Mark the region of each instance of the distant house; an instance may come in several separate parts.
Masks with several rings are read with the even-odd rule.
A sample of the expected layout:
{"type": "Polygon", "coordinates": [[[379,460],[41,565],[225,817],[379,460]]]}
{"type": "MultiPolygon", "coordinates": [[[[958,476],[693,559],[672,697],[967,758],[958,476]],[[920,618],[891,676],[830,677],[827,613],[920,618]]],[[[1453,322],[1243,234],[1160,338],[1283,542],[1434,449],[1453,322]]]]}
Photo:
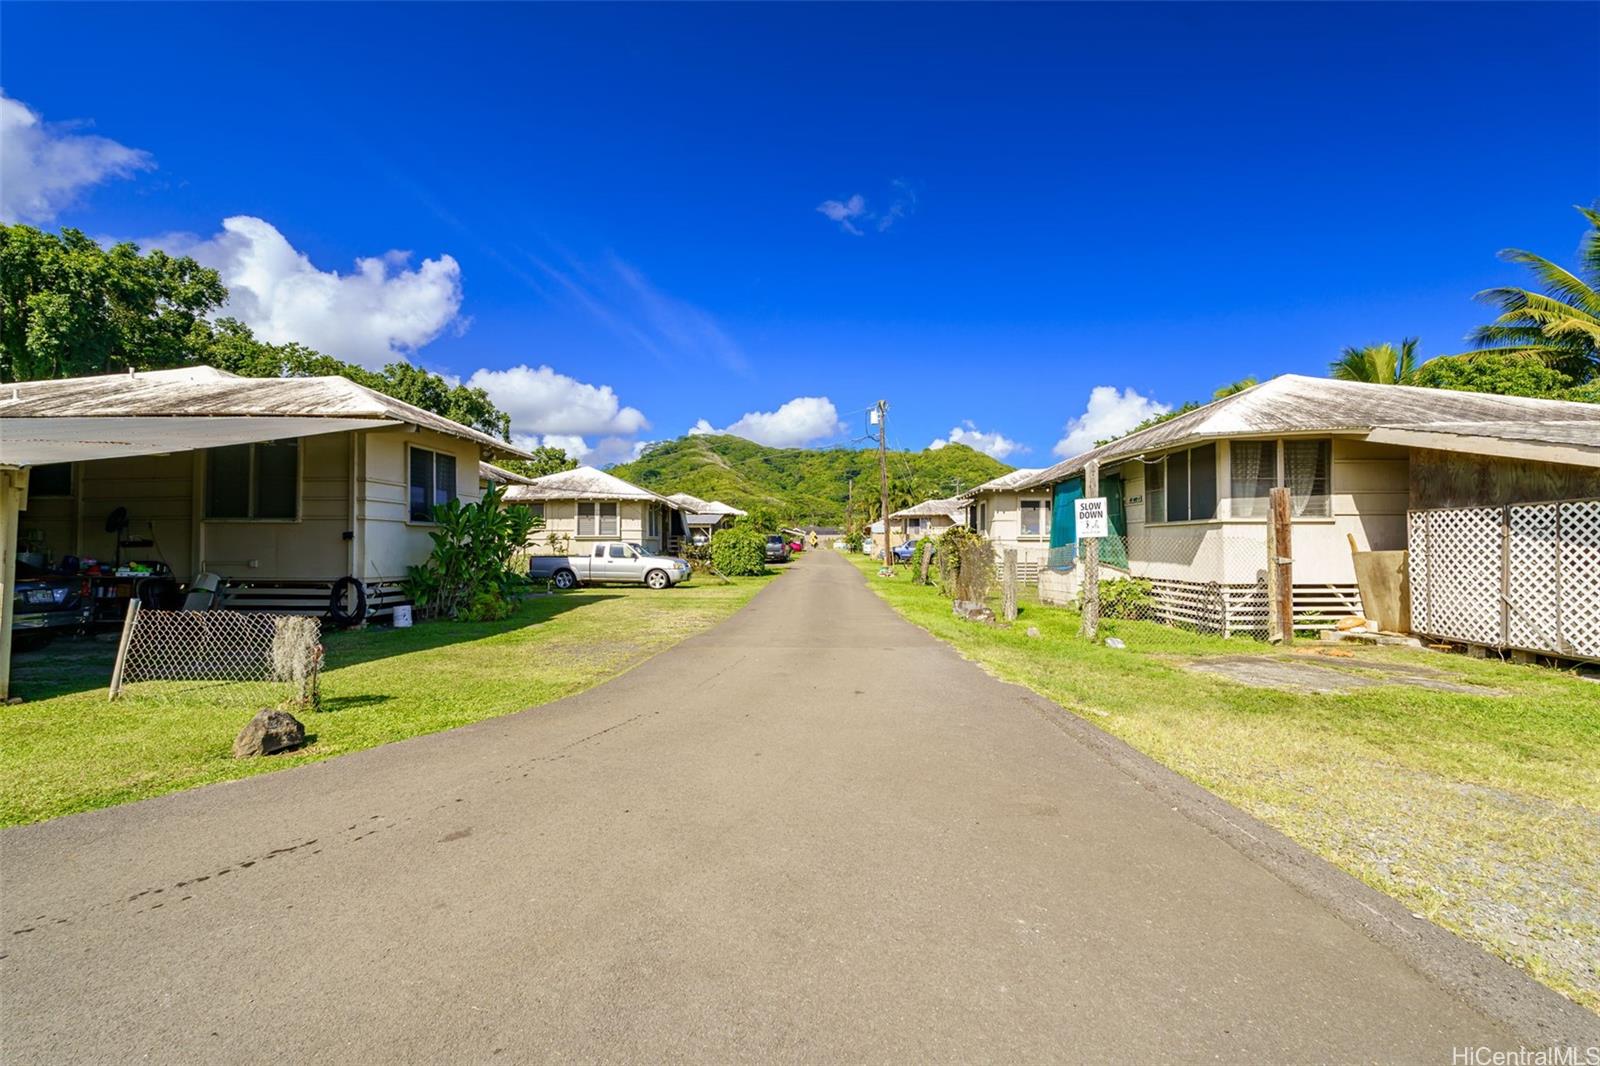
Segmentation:
{"type": "Polygon", "coordinates": [[[678,508],[671,516],[670,542],[676,544],[687,538],[701,543],[717,530],[731,525],[735,519],[747,515],[746,511],[718,501],[707,501],[686,493],[678,493],[664,497],[678,508]]]}
{"type": "Polygon", "coordinates": [[[1009,548],[1017,551],[1019,573],[1030,581],[1048,560],[1051,531],[1052,493],[1047,485],[1024,490],[1016,487],[1033,480],[1042,470],[1035,468],[1014,470],[975,487],[961,496],[967,503],[967,522],[970,528],[987,538],[995,549],[998,559],[1009,548]]]}
{"type": "MultiPolygon", "coordinates": [[[[964,524],[967,520],[967,503],[963,498],[926,500],[890,514],[887,540],[891,549],[903,543],[927,536],[935,536],[955,525],[964,524]]],[[[885,539],[882,519],[869,526],[867,550],[876,556],[882,553],[881,539],[885,539]]]]}
{"type": "Polygon", "coordinates": [[[678,504],[599,469],[585,466],[532,479],[527,483],[507,487],[505,503],[526,506],[545,524],[542,532],[535,535],[534,550],[542,554],[565,554],[580,550],[584,541],[619,540],[639,544],[651,552],[665,549],[670,529],[670,516],[678,512],[678,504]]]}
{"type": "Polygon", "coordinates": [[[202,572],[217,574],[229,606],[322,612],[336,580],[351,576],[364,588],[370,610],[384,610],[402,598],[400,584],[408,566],[424,561],[431,550],[432,507],[439,502],[480,499],[480,462],[497,456],[528,457],[506,442],[339,377],[244,378],[203,366],[151,372],[16,383],[0,387],[0,474],[12,488],[0,494],[0,528],[8,561],[14,547],[31,563],[59,569],[71,559],[152,563],[182,586],[202,572]]]}
{"type": "Polygon", "coordinates": [[[479,474],[480,488],[486,488],[490,484],[495,484],[503,487],[520,484],[531,484],[533,479],[495,465],[483,460],[479,465],[479,474]]]}
{"type": "MultiPolygon", "coordinates": [[[[1284,375],[1071,458],[1011,486],[1024,494],[1048,489],[1053,506],[1050,566],[1071,575],[1079,558],[1073,502],[1084,495],[1084,469],[1092,459],[1100,464],[1100,493],[1108,500],[1113,538],[1102,543],[1101,560],[1108,569],[1150,578],[1161,588],[1204,585],[1222,592],[1256,583],[1263,567],[1268,490],[1282,486],[1291,491],[1294,596],[1301,617],[1327,619],[1361,611],[1350,550],[1406,550],[1416,515],[1423,511],[1600,498],[1600,405],[1512,397],[1284,375]]],[[[1462,562],[1462,552],[1429,563],[1445,569],[1462,562]]],[[[1498,522],[1493,532],[1478,539],[1499,542],[1498,522]]],[[[1490,569],[1491,583],[1498,588],[1501,571],[1490,569]]]]}

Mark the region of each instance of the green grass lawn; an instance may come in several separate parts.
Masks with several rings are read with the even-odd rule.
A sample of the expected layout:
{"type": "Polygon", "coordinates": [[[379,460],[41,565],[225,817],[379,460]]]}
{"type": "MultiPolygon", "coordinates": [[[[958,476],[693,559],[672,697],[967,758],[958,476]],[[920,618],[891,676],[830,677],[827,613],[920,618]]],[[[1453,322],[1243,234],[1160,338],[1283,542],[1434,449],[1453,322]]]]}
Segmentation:
{"type": "Polygon", "coordinates": [[[663,592],[621,586],[530,598],[506,621],[479,624],[431,622],[400,630],[383,627],[327,634],[322,712],[299,715],[313,741],[300,751],[240,761],[230,757],[233,738],[260,703],[245,703],[239,692],[200,686],[137,686],[115,703],[106,696],[116,637],[58,642],[14,660],[13,691],[26,702],[0,707],[0,826],[17,825],[292,766],[538,706],[605,681],[734,613],[771,578],[736,578],[729,585],[703,579],[663,592]]]}
{"type": "Polygon", "coordinates": [[[1129,644],[1125,651],[1087,643],[1077,636],[1077,612],[1038,605],[1025,595],[1019,621],[1011,628],[959,622],[936,589],[913,585],[906,570],[889,580],[876,576],[876,563],[855,558],[874,590],[903,614],[1000,678],[1025,685],[1263,820],[1414,910],[1471,939],[1590,1008],[1600,1008],[1600,684],[1569,672],[1406,649],[1367,649],[1338,665],[1398,663],[1442,669],[1449,680],[1484,686],[1485,694],[1462,694],[1388,685],[1337,695],[1310,695],[1253,687],[1184,669],[1183,663],[1210,655],[1314,654],[1314,641],[1301,641],[1296,651],[1280,653],[1249,639],[1222,640],[1143,623],[1110,622],[1129,644]]]}

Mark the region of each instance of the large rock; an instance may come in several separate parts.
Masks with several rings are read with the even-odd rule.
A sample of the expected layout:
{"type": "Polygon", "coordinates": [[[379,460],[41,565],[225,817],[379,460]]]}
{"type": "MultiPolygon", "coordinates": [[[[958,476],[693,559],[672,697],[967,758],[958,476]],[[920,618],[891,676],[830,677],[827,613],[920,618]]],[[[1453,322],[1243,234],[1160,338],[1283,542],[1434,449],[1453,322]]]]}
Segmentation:
{"type": "Polygon", "coordinates": [[[285,711],[264,707],[248,722],[235,739],[233,746],[234,758],[246,758],[267,755],[301,746],[305,740],[305,728],[295,717],[285,711]]]}

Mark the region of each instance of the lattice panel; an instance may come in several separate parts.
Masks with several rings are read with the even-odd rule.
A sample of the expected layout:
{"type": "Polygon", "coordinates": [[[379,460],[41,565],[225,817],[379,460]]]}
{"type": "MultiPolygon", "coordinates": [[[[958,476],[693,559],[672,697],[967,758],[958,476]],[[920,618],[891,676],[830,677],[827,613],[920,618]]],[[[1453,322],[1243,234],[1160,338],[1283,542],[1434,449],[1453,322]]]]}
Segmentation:
{"type": "Polygon", "coordinates": [[[1408,517],[1408,539],[1411,610],[1412,627],[1416,632],[1430,634],[1434,632],[1429,624],[1429,613],[1427,607],[1429,584],[1427,579],[1430,554],[1427,537],[1427,524],[1428,512],[1409,512],[1408,517]]]}
{"type": "Polygon", "coordinates": [[[1427,631],[1433,635],[1489,646],[1503,645],[1500,603],[1503,556],[1500,508],[1462,508],[1430,511],[1427,515],[1428,571],[1427,631]]]}
{"type": "Polygon", "coordinates": [[[1600,500],[1590,500],[1559,504],[1560,544],[1559,548],[1561,633],[1570,649],[1566,654],[1589,658],[1600,658],[1600,500]]]}
{"type": "Polygon", "coordinates": [[[1508,508],[1508,529],[1506,573],[1506,643],[1515,648],[1558,651],[1560,646],[1560,586],[1557,580],[1560,558],[1558,531],[1558,504],[1517,504],[1508,508]]]}

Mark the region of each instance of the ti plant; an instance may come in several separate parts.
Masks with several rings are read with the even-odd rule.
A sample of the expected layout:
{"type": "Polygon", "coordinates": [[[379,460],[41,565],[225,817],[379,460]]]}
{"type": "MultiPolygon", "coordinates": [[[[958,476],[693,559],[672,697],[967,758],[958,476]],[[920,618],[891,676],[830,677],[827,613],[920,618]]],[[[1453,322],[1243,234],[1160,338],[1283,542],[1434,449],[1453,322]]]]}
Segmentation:
{"type": "Polygon", "coordinates": [[[491,484],[480,502],[463,504],[457,499],[433,508],[432,552],[424,564],[409,567],[406,582],[408,594],[422,615],[456,618],[466,613],[479,613],[486,598],[503,601],[526,582],[513,568],[513,561],[524,548],[530,535],[541,524],[525,506],[502,506],[502,489],[491,484]]]}

